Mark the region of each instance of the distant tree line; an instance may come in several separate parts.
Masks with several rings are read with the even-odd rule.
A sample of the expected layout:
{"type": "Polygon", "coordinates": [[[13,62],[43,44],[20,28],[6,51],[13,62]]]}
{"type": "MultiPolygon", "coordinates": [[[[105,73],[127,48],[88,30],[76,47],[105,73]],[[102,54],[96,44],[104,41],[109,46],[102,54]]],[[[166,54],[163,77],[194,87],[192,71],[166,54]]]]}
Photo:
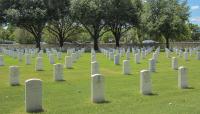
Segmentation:
{"type": "Polygon", "coordinates": [[[140,0],[0,0],[0,21],[1,25],[0,32],[0,38],[4,40],[14,40],[20,43],[35,43],[37,48],[41,49],[41,42],[45,41],[49,43],[57,43],[62,48],[65,42],[71,42],[75,43],[80,42],[86,42],[92,40],[94,44],[94,49],[99,50],[98,44],[100,41],[108,43],[109,42],[115,41],[116,48],[120,47],[120,41],[129,42],[138,42],[140,43],[144,40],[150,39],[161,42],[165,42],[168,49],[170,41],[188,40],[200,40],[200,26],[189,23],[189,8],[186,0],[148,0],[144,1],[140,0]]]}

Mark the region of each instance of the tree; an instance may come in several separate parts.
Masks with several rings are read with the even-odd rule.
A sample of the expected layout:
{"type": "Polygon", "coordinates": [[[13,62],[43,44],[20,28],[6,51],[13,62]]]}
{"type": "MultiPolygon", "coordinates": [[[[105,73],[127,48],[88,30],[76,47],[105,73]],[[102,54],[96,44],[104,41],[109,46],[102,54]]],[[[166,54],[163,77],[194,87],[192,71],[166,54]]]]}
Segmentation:
{"type": "Polygon", "coordinates": [[[13,0],[2,0],[0,3],[1,4],[10,4],[4,9],[3,9],[6,19],[8,22],[9,23],[15,25],[20,28],[24,29],[31,33],[34,37],[36,44],[36,48],[39,48],[40,51],[41,47],[40,45],[43,28],[44,28],[47,20],[48,20],[46,6],[44,2],[46,0],[13,0]]]}
{"type": "Polygon", "coordinates": [[[33,35],[29,32],[26,31],[26,30],[18,28],[16,28],[13,34],[13,36],[16,42],[22,44],[33,44],[35,40],[34,39],[33,35]]]}
{"type": "Polygon", "coordinates": [[[80,32],[80,28],[77,22],[76,24],[71,18],[71,16],[69,10],[70,5],[69,4],[69,0],[51,0],[51,3],[49,3],[53,5],[49,5],[48,9],[50,20],[48,22],[47,26],[46,26],[48,31],[55,37],[58,42],[60,47],[62,48],[64,43],[65,42],[70,39],[70,37],[79,33],[80,32]],[[56,2],[56,6],[55,4],[56,2]]]}
{"type": "Polygon", "coordinates": [[[94,42],[94,50],[99,50],[98,43],[99,38],[107,31],[103,31],[103,29],[105,26],[105,20],[104,22],[105,14],[105,5],[107,4],[107,0],[72,0],[71,5],[71,12],[74,19],[76,19],[77,23],[81,23],[82,26],[87,30],[94,42]]]}
{"type": "Polygon", "coordinates": [[[3,43],[6,43],[6,40],[11,41],[13,41],[14,40],[12,36],[13,33],[15,29],[16,28],[10,25],[7,26],[0,26],[0,38],[3,43]]]}
{"type": "Polygon", "coordinates": [[[186,36],[189,34],[188,27],[187,23],[188,23],[189,12],[189,8],[187,5],[186,1],[174,0],[150,0],[148,1],[149,7],[147,10],[149,13],[148,17],[147,15],[148,21],[148,27],[151,37],[155,37],[153,38],[158,39],[164,38],[166,43],[166,48],[169,48],[169,41],[172,40],[172,41],[177,39],[186,38],[182,36],[186,36]]]}
{"type": "Polygon", "coordinates": [[[191,32],[192,36],[191,34],[191,39],[194,41],[199,41],[200,39],[200,26],[199,26],[196,24],[194,24],[190,23],[189,25],[191,32]]]}
{"type": "Polygon", "coordinates": [[[119,44],[121,36],[124,34],[129,30],[134,27],[137,27],[139,25],[140,21],[140,17],[142,8],[142,4],[140,0],[133,0],[135,1],[129,0],[107,0],[109,1],[107,7],[107,12],[106,22],[108,26],[108,27],[112,32],[115,38],[116,43],[116,47],[118,47],[121,45],[119,44]]]}

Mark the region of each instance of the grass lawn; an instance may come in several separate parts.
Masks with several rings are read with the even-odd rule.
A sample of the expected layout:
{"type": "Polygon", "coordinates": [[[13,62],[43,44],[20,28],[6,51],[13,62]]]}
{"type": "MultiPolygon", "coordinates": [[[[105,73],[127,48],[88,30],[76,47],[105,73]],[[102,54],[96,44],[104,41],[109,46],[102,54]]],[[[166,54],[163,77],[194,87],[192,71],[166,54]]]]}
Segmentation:
{"type": "MultiPolygon", "coordinates": [[[[86,53],[73,65],[73,69],[64,69],[64,77],[66,81],[58,82],[53,82],[53,66],[49,64],[46,54],[44,56],[44,71],[35,71],[35,58],[32,58],[32,65],[25,65],[25,61],[20,62],[16,59],[6,56],[4,56],[5,66],[0,67],[0,114],[25,114],[24,91],[24,81],[31,78],[38,78],[43,80],[43,104],[44,112],[40,112],[43,114],[195,114],[200,113],[200,61],[196,60],[196,56],[189,57],[189,61],[185,62],[183,58],[178,58],[179,65],[183,65],[188,68],[188,78],[191,89],[186,89],[182,90],[177,87],[178,79],[177,70],[172,70],[171,65],[171,58],[166,58],[165,53],[160,54],[157,65],[157,72],[152,74],[152,87],[154,95],[148,96],[144,96],[139,93],[139,74],[140,70],[148,68],[148,60],[152,55],[150,54],[145,60],[141,60],[141,64],[136,64],[131,56],[131,65],[132,75],[122,75],[122,61],[125,57],[121,58],[121,62],[120,65],[114,65],[114,61],[110,61],[102,54],[97,54],[97,59],[99,63],[101,74],[105,76],[105,94],[107,103],[99,104],[92,104],[90,98],[90,53],[86,53]],[[8,79],[9,72],[8,69],[10,65],[18,65],[20,68],[20,86],[9,86],[8,79]]],[[[67,54],[63,54],[62,60],[56,60],[57,63],[64,63],[64,56],[67,54]]]]}

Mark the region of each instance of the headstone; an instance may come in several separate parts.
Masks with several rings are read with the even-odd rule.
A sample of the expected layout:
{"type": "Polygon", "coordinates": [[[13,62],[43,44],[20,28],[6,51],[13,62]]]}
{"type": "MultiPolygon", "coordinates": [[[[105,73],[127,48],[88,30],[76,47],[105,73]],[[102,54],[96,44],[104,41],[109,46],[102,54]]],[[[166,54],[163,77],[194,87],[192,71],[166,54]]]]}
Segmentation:
{"type": "Polygon", "coordinates": [[[95,62],[91,62],[91,76],[95,74],[99,74],[99,66],[98,62],[94,61],[95,62]]]}
{"type": "Polygon", "coordinates": [[[54,76],[54,80],[56,81],[60,81],[64,80],[63,77],[63,65],[59,63],[58,64],[54,64],[53,74],[54,76]]]}
{"type": "Polygon", "coordinates": [[[178,61],[176,57],[172,57],[172,69],[177,70],[178,68],[178,61]]]}
{"type": "Polygon", "coordinates": [[[145,54],[146,56],[145,51],[142,51],[141,54],[141,58],[144,59],[145,59],[145,54]]]}
{"type": "Polygon", "coordinates": [[[105,101],[104,94],[104,77],[100,74],[94,74],[93,76],[92,74],[91,89],[91,99],[93,103],[100,103],[105,101]]]}
{"type": "Polygon", "coordinates": [[[54,55],[53,54],[49,54],[49,58],[50,64],[54,64],[55,63],[54,59],[54,55]]]}
{"type": "Polygon", "coordinates": [[[9,71],[10,85],[12,86],[19,85],[19,71],[18,66],[11,66],[9,67],[9,71]]]}
{"type": "Polygon", "coordinates": [[[42,71],[43,69],[43,58],[41,57],[37,57],[36,59],[36,63],[35,67],[36,71],[42,71]]]}
{"type": "Polygon", "coordinates": [[[140,62],[140,55],[141,54],[137,53],[135,55],[135,60],[136,64],[139,64],[140,62]]]}
{"type": "Polygon", "coordinates": [[[158,57],[157,53],[153,53],[152,59],[153,59],[157,62],[158,57]]]}
{"type": "Polygon", "coordinates": [[[130,60],[130,52],[126,52],[126,60],[130,60]]]}
{"type": "Polygon", "coordinates": [[[4,62],[3,55],[0,55],[0,66],[4,66],[4,62]]]}
{"type": "Polygon", "coordinates": [[[197,60],[200,60],[200,52],[197,52],[197,60]]]}
{"type": "Polygon", "coordinates": [[[170,52],[171,54],[170,50],[167,49],[166,52],[166,57],[169,58],[170,58],[170,52]]]}
{"type": "Polygon", "coordinates": [[[131,71],[130,66],[130,61],[128,60],[123,60],[123,74],[126,75],[131,74],[131,72],[130,69],[131,71]]]}
{"type": "Polygon", "coordinates": [[[185,67],[181,66],[180,68],[179,66],[178,73],[178,87],[183,89],[188,87],[187,76],[187,69],[185,67]]]}
{"type": "Polygon", "coordinates": [[[114,60],[114,53],[113,52],[109,52],[109,60],[114,60]]]}
{"type": "Polygon", "coordinates": [[[72,53],[71,55],[72,63],[76,62],[76,53],[72,53]]]}
{"type": "Polygon", "coordinates": [[[114,63],[115,65],[119,65],[119,63],[120,59],[119,54],[116,54],[114,57],[114,63]]]}
{"type": "Polygon", "coordinates": [[[43,110],[42,107],[42,81],[39,79],[28,79],[30,80],[26,80],[25,83],[25,100],[26,112],[39,112],[43,110]]]}
{"type": "Polygon", "coordinates": [[[96,55],[91,55],[91,62],[97,61],[96,60],[96,55]]]}
{"type": "Polygon", "coordinates": [[[20,63],[22,60],[22,53],[20,52],[18,52],[18,59],[20,63]]]}
{"type": "Polygon", "coordinates": [[[71,69],[72,67],[72,60],[71,56],[65,56],[65,66],[67,69],[71,69]]]}
{"type": "Polygon", "coordinates": [[[58,52],[57,55],[57,57],[60,61],[62,57],[62,52],[58,52]]]}
{"type": "Polygon", "coordinates": [[[185,61],[188,61],[188,52],[184,52],[184,57],[185,61]]]}
{"type": "Polygon", "coordinates": [[[25,58],[26,65],[30,65],[31,63],[31,57],[28,53],[27,55],[26,53],[25,58]]]}
{"type": "Polygon", "coordinates": [[[140,93],[144,95],[147,95],[152,94],[151,84],[151,80],[150,71],[146,70],[142,70],[140,73],[140,93]]]}
{"type": "Polygon", "coordinates": [[[149,71],[154,72],[156,72],[156,61],[153,59],[149,59],[149,71]]]}
{"type": "Polygon", "coordinates": [[[181,50],[179,50],[179,57],[182,57],[183,51],[181,50]]]}

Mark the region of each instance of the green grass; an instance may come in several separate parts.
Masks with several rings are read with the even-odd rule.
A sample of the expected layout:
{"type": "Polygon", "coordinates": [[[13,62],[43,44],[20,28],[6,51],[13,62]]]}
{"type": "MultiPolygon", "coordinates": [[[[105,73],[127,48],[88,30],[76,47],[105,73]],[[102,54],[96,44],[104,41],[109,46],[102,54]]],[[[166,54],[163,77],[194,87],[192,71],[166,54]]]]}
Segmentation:
{"type": "MultiPolygon", "coordinates": [[[[105,76],[105,93],[108,103],[98,104],[91,103],[90,98],[90,54],[86,53],[73,65],[73,69],[64,69],[64,77],[66,81],[58,82],[53,82],[53,66],[50,64],[46,56],[44,60],[44,71],[40,71],[36,72],[34,69],[35,58],[32,58],[32,65],[25,65],[24,61],[20,62],[16,59],[6,56],[4,56],[5,66],[0,67],[0,114],[25,114],[24,91],[24,81],[31,78],[38,78],[43,80],[43,104],[44,112],[41,114],[195,114],[200,113],[200,107],[199,109],[200,101],[200,61],[196,60],[195,56],[189,57],[189,61],[187,62],[182,58],[178,58],[179,65],[183,65],[188,68],[189,72],[188,71],[189,85],[194,89],[186,89],[182,90],[177,87],[177,70],[171,70],[171,59],[165,57],[165,53],[161,53],[157,65],[157,72],[152,74],[152,86],[154,95],[148,96],[141,95],[139,92],[139,74],[140,70],[148,68],[148,59],[153,55],[148,55],[147,59],[141,60],[141,64],[135,64],[133,57],[131,59],[132,74],[127,76],[122,75],[122,65],[114,65],[113,61],[109,61],[103,54],[97,54],[97,58],[100,66],[100,73],[105,76]],[[18,65],[20,68],[20,86],[9,86],[8,67],[12,65],[18,65]]],[[[64,53],[62,60],[57,60],[55,62],[64,63],[64,53]]],[[[125,57],[121,58],[121,62],[125,57]]]]}

